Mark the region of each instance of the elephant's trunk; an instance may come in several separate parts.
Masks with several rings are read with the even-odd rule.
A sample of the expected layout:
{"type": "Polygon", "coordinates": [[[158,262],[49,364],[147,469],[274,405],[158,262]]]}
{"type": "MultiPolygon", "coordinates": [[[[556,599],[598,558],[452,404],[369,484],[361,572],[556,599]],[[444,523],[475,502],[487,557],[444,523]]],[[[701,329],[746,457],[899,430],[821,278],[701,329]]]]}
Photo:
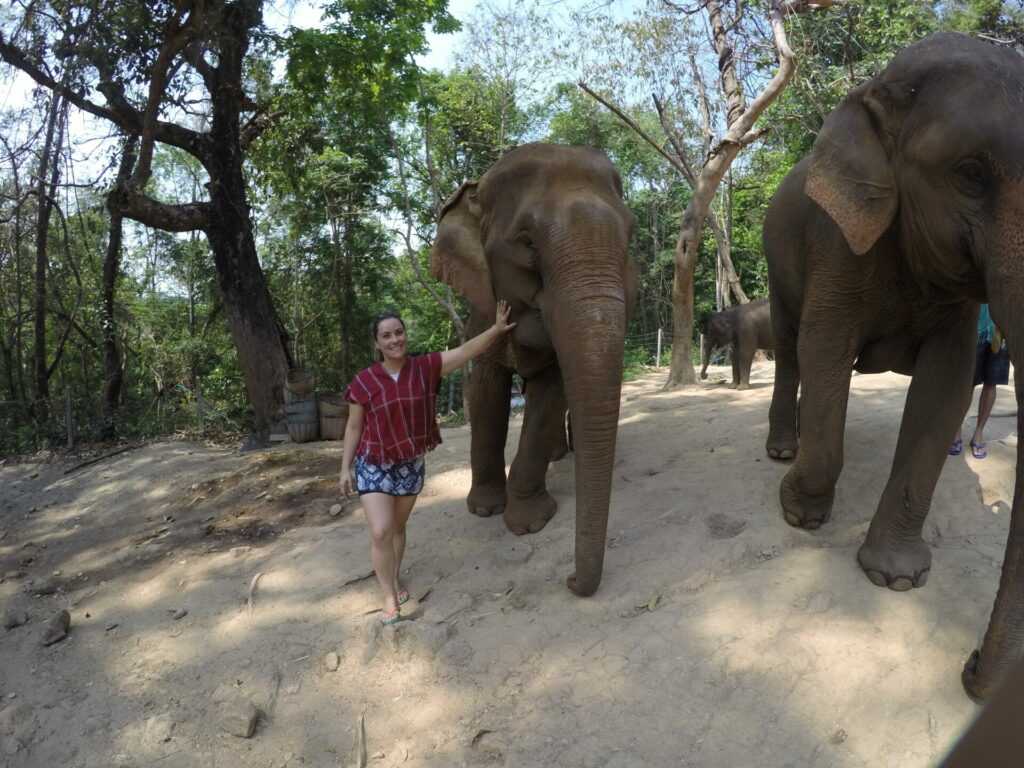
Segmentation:
{"type": "Polygon", "coordinates": [[[571,284],[572,297],[567,294],[555,298],[548,323],[562,373],[567,402],[572,421],[576,488],[576,514],[575,573],[568,580],[569,589],[582,597],[596,592],[602,577],[621,389],[622,367],[627,308],[621,280],[590,279],[582,276],[571,284]]]}
{"type": "Polygon", "coordinates": [[[702,366],[700,374],[701,379],[707,379],[707,369],[712,356],[713,348],[709,338],[706,342],[702,351],[702,366]]]}
{"type": "MultiPolygon", "coordinates": [[[[1013,666],[1019,662],[1024,644],[1024,443],[1018,437],[1014,494],[1006,549],[999,586],[988,627],[981,646],[966,663],[962,678],[965,689],[975,699],[987,698],[1013,666]]],[[[1024,380],[1020,366],[1024,360],[1024,282],[1019,271],[1020,259],[1007,258],[1003,262],[1012,268],[1008,274],[989,275],[989,305],[993,320],[1004,334],[1014,370],[1017,407],[1017,435],[1024,435],[1024,380]]]]}

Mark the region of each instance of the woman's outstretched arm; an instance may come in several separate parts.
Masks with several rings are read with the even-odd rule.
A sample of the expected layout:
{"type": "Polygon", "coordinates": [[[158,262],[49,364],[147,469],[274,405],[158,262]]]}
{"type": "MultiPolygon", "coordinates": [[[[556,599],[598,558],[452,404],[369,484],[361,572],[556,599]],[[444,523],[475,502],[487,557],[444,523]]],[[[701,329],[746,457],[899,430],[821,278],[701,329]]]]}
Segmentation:
{"type": "Polygon", "coordinates": [[[462,367],[487,349],[496,341],[498,337],[514,328],[515,323],[508,323],[510,308],[507,302],[500,299],[497,303],[495,323],[489,328],[458,347],[441,353],[441,370],[442,376],[462,367]]]}

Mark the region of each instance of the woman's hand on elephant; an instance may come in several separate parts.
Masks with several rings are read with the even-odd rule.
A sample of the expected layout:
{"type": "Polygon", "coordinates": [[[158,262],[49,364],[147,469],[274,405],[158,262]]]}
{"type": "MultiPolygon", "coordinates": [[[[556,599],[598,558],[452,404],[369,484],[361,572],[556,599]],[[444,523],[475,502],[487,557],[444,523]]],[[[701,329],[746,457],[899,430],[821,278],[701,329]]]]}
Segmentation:
{"type": "Polygon", "coordinates": [[[511,308],[506,300],[498,299],[496,309],[496,317],[494,327],[499,333],[508,333],[517,323],[509,323],[508,319],[510,315],[511,308]]]}
{"type": "Polygon", "coordinates": [[[345,498],[348,499],[351,493],[356,492],[356,484],[354,476],[351,470],[347,470],[342,469],[340,476],[340,489],[345,498]]]}

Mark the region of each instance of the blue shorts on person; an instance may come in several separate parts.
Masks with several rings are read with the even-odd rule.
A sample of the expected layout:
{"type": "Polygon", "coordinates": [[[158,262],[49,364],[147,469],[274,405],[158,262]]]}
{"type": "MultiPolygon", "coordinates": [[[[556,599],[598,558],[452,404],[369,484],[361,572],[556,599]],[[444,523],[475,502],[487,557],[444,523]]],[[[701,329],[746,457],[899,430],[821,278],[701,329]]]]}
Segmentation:
{"type": "Polygon", "coordinates": [[[425,475],[425,464],[423,456],[407,461],[380,465],[370,464],[358,455],[355,462],[356,487],[360,496],[367,493],[382,493],[394,496],[417,496],[423,488],[425,475]]]}
{"type": "Polygon", "coordinates": [[[1005,345],[997,352],[992,352],[990,341],[980,341],[977,346],[973,384],[974,388],[980,384],[991,386],[1008,384],[1010,367],[1010,359],[1005,345]]]}

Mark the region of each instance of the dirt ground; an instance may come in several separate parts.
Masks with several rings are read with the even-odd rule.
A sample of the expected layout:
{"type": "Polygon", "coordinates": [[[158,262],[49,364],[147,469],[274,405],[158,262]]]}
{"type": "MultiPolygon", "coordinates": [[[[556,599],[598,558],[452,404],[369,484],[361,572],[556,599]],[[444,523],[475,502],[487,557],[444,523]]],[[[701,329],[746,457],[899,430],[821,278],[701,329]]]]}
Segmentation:
{"type": "MultiPolygon", "coordinates": [[[[572,569],[574,492],[572,459],[552,464],[547,482],[561,510],[541,533],[517,538],[497,519],[479,519],[467,513],[469,428],[446,429],[442,446],[428,457],[428,483],[411,520],[405,580],[413,596],[405,621],[383,630],[373,617],[380,598],[370,569],[368,535],[357,501],[336,506],[340,442],[315,442],[250,453],[195,443],[167,442],[145,445],[76,469],[80,461],[8,463],[0,468],[0,612],[29,622],[0,632],[0,767],[241,768],[359,766],[363,749],[369,766],[554,766],[575,768],[932,766],[979,711],[960,688],[960,670],[988,621],[1008,530],[1016,439],[1012,387],[1001,387],[988,432],[989,458],[949,457],[924,533],[935,555],[927,586],[903,594],[873,587],[854,560],[887,476],[908,379],[896,375],[854,376],[846,437],[846,461],[831,522],[813,534],[791,528],[782,520],[777,493],[787,464],[770,461],[763,451],[773,368],[760,362],[747,392],[712,383],[683,391],[661,392],[664,370],[624,385],[604,580],[595,597],[575,598],[564,585],[572,569]],[[67,637],[44,647],[46,624],[63,608],[71,615],[67,637]],[[224,729],[244,727],[257,709],[256,733],[245,739],[224,729]]],[[[514,416],[508,457],[522,421],[514,416]]]]}

